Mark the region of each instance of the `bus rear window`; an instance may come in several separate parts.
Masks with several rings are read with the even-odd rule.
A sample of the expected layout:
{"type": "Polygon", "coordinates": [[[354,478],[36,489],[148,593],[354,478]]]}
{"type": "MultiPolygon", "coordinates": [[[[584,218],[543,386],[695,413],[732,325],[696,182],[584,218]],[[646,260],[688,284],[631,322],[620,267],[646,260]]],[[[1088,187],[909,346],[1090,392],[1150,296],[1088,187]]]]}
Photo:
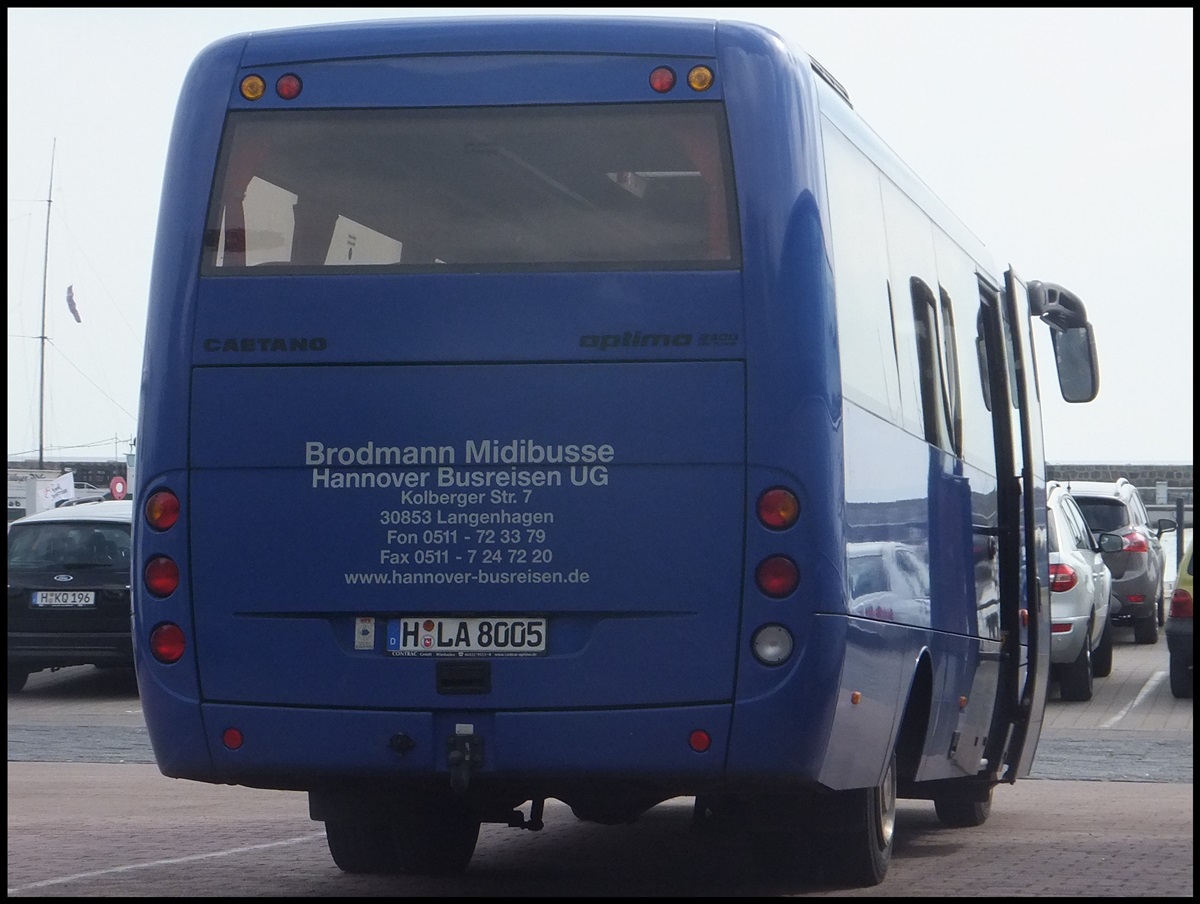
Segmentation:
{"type": "Polygon", "coordinates": [[[202,273],[344,273],[350,267],[390,271],[416,269],[734,268],[739,264],[733,187],[724,112],[719,102],[679,104],[231,112],[227,122],[205,235],[202,273]]]}

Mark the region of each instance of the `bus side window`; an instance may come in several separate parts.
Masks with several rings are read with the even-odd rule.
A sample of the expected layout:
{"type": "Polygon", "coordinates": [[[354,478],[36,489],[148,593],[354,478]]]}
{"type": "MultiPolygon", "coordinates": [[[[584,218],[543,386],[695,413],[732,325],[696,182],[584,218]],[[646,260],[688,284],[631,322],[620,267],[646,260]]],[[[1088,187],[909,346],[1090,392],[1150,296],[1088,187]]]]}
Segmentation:
{"type": "Polygon", "coordinates": [[[985,335],[984,311],[982,305],[977,315],[977,331],[975,341],[984,403],[987,410],[992,412],[992,404],[987,347],[985,335]]]}
{"type": "Polygon", "coordinates": [[[951,297],[944,287],[939,286],[940,315],[941,360],[943,379],[943,401],[952,451],[961,458],[964,449],[963,436],[961,386],[955,327],[951,297]]]}
{"type": "Polygon", "coordinates": [[[910,277],[910,286],[919,368],[920,401],[926,442],[944,449],[952,448],[949,440],[942,389],[944,381],[938,348],[937,303],[931,290],[919,277],[910,277]]]}

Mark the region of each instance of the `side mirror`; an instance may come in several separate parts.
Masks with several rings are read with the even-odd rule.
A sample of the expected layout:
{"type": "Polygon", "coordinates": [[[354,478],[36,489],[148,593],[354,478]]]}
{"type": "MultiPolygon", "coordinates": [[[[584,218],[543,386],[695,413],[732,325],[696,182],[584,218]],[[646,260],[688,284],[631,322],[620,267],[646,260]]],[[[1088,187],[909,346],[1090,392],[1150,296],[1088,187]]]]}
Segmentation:
{"type": "Polygon", "coordinates": [[[1117,534],[1104,532],[1098,535],[1098,539],[1101,551],[1107,553],[1113,553],[1120,552],[1123,548],[1124,542],[1121,536],[1117,534]]]}
{"type": "Polygon", "coordinates": [[[1177,529],[1177,524],[1175,520],[1167,518],[1159,518],[1156,523],[1158,536],[1161,537],[1163,533],[1177,529]]]}
{"type": "Polygon", "coordinates": [[[1096,397],[1099,387],[1099,369],[1092,324],[1087,323],[1083,325],[1060,330],[1052,329],[1051,333],[1061,392],[1065,401],[1072,403],[1090,402],[1096,397]]]}

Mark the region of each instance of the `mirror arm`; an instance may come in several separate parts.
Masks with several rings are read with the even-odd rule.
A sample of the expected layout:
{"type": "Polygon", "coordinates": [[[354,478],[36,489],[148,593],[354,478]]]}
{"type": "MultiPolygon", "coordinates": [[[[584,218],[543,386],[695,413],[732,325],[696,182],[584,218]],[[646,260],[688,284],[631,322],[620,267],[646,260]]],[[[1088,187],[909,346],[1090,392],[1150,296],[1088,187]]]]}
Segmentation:
{"type": "Polygon", "coordinates": [[[1062,330],[1087,324],[1087,316],[1084,304],[1078,296],[1061,286],[1034,280],[1027,284],[1031,313],[1039,318],[1053,329],[1062,330]]]}

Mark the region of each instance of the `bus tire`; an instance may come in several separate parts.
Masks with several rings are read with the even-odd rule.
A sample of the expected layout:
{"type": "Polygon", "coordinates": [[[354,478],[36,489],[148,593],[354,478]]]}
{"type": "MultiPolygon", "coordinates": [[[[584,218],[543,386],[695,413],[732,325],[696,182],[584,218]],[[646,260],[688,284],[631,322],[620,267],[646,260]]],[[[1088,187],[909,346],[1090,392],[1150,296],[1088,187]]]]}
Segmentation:
{"type": "Polygon", "coordinates": [[[879,885],[887,874],[894,846],[897,794],[897,760],[893,752],[879,787],[839,792],[835,806],[841,807],[853,828],[840,830],[825,837],[822,852],[835,880],[854,887],[871,887],[879,885]]]}
{"type": "Polygon", "coordinates": [[[393,825],[393,856],[400,870],[407,873],[421,875],[450,875],[462,873],[468,867],[476,846],[482,821],[456,805],[456,799],[448,799],[431,801],[427,805],[406,808],[393,825]]]}
{"type": "Polygon", "coordinates": [[[392,824],[387,822],[374,822],[354,820],[330,820],[325,822],[327,846],[335,863],[343,872],[354,874],[388,874],[401,871],[396,858],[392,824]]]}
{"type": "Polygon", "coordinates": [[[973,801],[960,798],[934,798],[935,812],[940,823],[947,827],[955,828],[976,827],[982,825],[989,818],[992,800],[992,792],[989,788],[988,800],[984,801],[973,801]]]}

